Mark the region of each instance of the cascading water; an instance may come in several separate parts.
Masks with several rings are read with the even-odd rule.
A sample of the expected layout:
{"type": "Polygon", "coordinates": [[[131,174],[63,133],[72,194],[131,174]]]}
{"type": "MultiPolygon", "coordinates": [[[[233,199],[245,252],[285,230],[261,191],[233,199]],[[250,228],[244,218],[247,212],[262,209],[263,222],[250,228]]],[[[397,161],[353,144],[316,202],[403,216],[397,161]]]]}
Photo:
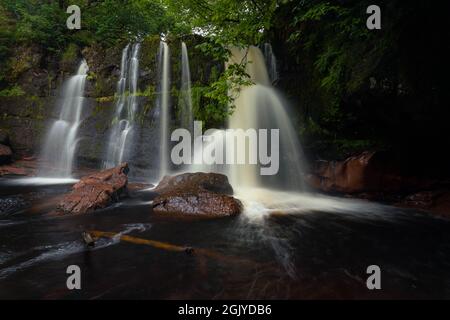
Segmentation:
{"type": "Polygon", "coordinates": [[[42,159],[45,163],[45,167],[40,170],[39,175],[45,177],[70,178],[72,174],[74,158],[78,142],[77,137],[79,127],[81,123],[81,118],[84,100],[84,91],[88,67],[87,63],[84,59],[80,64],[78,69],[76,75],[69,78],[64,85],[62,98],[63,100],[61,107],[59,120],[54,122],[48,134],[43,148],[42,159]]]}
{"type": "MultiPolygon", "coordinates": [[[[194,150],[194,163],[188,171],[218,172],[227,174],[238,198],[244,203],[245,216],[253,220],[258,221],[267,214],[278,212],[303,212],[305,199],[311,199],[306,203],[315,202],[321,203],[322,199],[298,192],[304,190],[303,183],[303,156],[298,138],[283,100],[272,86],[263,54],[259,48],[253,46],[245,50],[231,49],[232,56],[227,64],[246,62],[246,71],[254,84],[240,89],[239,94],[234,103],[236,107],[228,122],[228,129],[234,129],[232,133],[228,130],[216,130],[204,139],[202,144],[194,150]],[[248,139],[246,145],[240,146],[247,160],[245,164],[211,165],[197,165],[211,150],[225,148],[224,152],[237,151],[231,138],[245,139],[245,133],[246,129],[267,129],[270,136],[270,129],[279,129],[279,169],[278,174],[261,176],[261,164],[249,164],[248,160],[251,158],[258,159],[258,149],[249,147],[248,139]],[[243,129],[240,133],[237,129],[243,129]]],[[[268,138],[268,144],[274,143],[268,138]]]]}
{"type": "Polygon", "coordinates": [[[120,79],[117,84],[117,93],[118,99],[116,103],[114,117],[112,123],[112,127],[107,147],[106,158],[104,162],[104,168],[110,168],[118,165],[124,160],[125,154],[131,147],[135,113],[137,109],[137,102],[136,97],[137,87],[137,83],[139,75],[139,57],[140,43],[132,45],[131,56],[129,59],[129,44],[123,49],[121,63],[120,79]],[[128,83],[128,93],[126,91],[128,83]]]}
{"type": "Polygon", "coordinates": [[[169,169],[168,163],[169,143],[169,126],[170,80],[170,69],[169,71],[170,55],[169,48],[166,42],[161,41],[159,50],[158,61],[160,76],[160,91],[158,104],[160,112],[160,144],[159,178],[161,178],[168,173],[169,169]]]}
{"type": "Polygon", "coordinates": [[[228,130],[216,130],[213,135],[214,137],[203,143],[202,150],[194,150],[194,163],[199,161],[205,153],[215,148],[226,147],[225,152],[233,149],[234,142],[230,140],[235,137],[245,140],[245,130],[250,129],[267,129],[270,135],[270,129],[279,129],[279,161],[280,165],[279,172],[272,176],[260,176],[261,165],[257,164],[250,164],[248,158],[258,159],[258,150],[249,147],[248,142],[244,148],[248,146],[244,152],[247,160],[245,164],[231,164],[225,167],[219,168],[217,166],[195,165],[190,170],[203,171],[217,171],[227,173],[233,186],[258,188],[265,187],[272,187],[293,190],[301,190],[303,186],[302,154],[295,130],[282,100],[276,91],[271,85],[264,58],[260,49],[252,46],[247,50],[231,49],[232,55],[228,63],[240,63],[245,59],[249,62],[246,66],[246,70],[254,84],[240,89],[240,93],[234,102],[236,107],[228,122],[228,129],[235,129],[232,137],[228,130]],[[236,129],[244,129],[237,132],[236,129]]]}
{"type": "Polygon", "coordinates": [[[277,66],[277,62],[276,57],[273,51],[272,47],[270,43],[264,43],[263,48],[264,57],[266,62],[269,78],[272,84],[275,84],[278,80],[279,79],[277,66]]]}
{"type": "Polygon", "coordinates": [[[181,110],[180,115],[181,123],[182,127],[188,129],[192,134],[193,130],[193,115],[192,106],[191,85],[191,81],[189,61],[188,52],[186,44],[182,41],[182,54],[181,58],[182,68],[181,82],[180,97],[180,106],[181,110]]]}

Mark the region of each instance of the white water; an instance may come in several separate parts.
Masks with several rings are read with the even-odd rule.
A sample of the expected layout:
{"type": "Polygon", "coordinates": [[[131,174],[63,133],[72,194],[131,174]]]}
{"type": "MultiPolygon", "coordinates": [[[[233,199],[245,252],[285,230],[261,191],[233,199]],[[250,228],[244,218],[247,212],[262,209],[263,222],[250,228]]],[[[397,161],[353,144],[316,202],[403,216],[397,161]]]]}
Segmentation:
{"type": "Polygon", "coordinates": [[[169,172],[168,162],[169,164],[169,126],[170,80],[170,55],[169,48],[166,42],[161,41],[160,46],[159,55],[158,55],[160,75],[160,94],[159,98],[160,118],[160,143],[159,180],[169,172]]]}
{"type": "Polygon", "coordinates": [[[77,148],[78,138],[78,130],[81,123],[81,118],[84,101],[84,94],[85,82],[88,69],[87,63],[84,59],[80,65],[75,76],[70,77],[64,84],[61,109],[59,119],[53,123],[50,129],[45,142],[42,155],[42,160],[44,160],[45,166],[39,170],[39,175],[45,177],[71,178],[75,153],[77,148]]]}
{"type": "MultiPolygon", "coordinates": [[[[236,107],[228,122],[228,129],[257,129],[279,129],[280,159],[280,170],[275,176],[260,176],[260,164],[249,164],[248,158],[258,159],[258,150],[250,149],[247,144],[245,149],[247,164],[234,164],[226,166],[210,166],[204,165],[190,167],[192,171],[226,172],[233,186],[258,188],[271,187],[292,190],[302,190],[303,184],[302,154],[300,144],[297,139],[297,135],[285,106],[280,96],[271,85],[264,58],[260,49],[252,46],[246,51],[238,49],[232,49],[232,56],[228,64],[241,62],[247,59],[246,71],[250,76],[254,84],[250,86],[241,88],[240,93],[234,102],[236,107]]],[[[194,158],[199,159],[210,149],[216,148],[219,143],[218,149],[227,145],[226,151],[231,149],[230,141],[227,137],[228,133],[223,130],[217,130],[214,134],[214,138],[203,144],[202,151],[194,150],[194,158]]],[[[241,139],[245,139],[244,132],[241,132],[241,139]]]]}
{"type": "Polygon", "coordinates": [[[117,94],[118,98],[115,107],[115,112],[111,131],[107,146],[106,157],[104,164],[104,168],[109,168],[114,167],[123,162],[126,156],[126,152],[132,149],[132,138],[135,114],[137,109],[137,103],[136,96],[139,73],[139,56],[140,44],[136,43],[132,47],[131,57],[129,59],[129,44],[124,48],[122,53],[120,78],[117,84],[117,94]],[[128,84],[128,93],[127,91],[128,84]]]}
{"type": "MultiPolygon", "coordinates": [[[[280,157],[280,171],[275,176],[260,176],[260,165],[247,164],[241,165],[192,165],[188,171],[218,172],[227,174],[235,191],[235,196],[244,203],[244,216],[253,221],[260,221],[263,217],[273,214],[289,214],[315,211],[313,210],[330,211],[348,211],[356,213],[366,204],[358,202],[304,193],[303,180],[303,154],[291,118],[281,97],[271,85],[271,79],[267,70],[266,61],[260,49],[256,47],[250,47],[247,52],[237,49],[232,49],[232,57],[228,63],[239,63],[247,59],[246,71],[250,76],[254,84],[250,86],[242,88],[239,95],[235,101],[236,108],[229,118],[228,129],[279,129],[280,157]]],[[[227,132],[223,130],[216,130],[210,139],[202,144],[202,151],[194,150],[194,159],[198,162],[206,153],[227,143],[227,132]]],[[[257,155],[255,150],[247,148],[246,154],[247,161],[251,155],[257,159],[257,155]]],[[[271,67],[275,67],[272,63],[271,67]]]]}
{"type": "Polygon", "coordinates": [[[96,243],[95,247],[87,248],[85,244],[80,241],[71,241],[49,245],[43,246],[38,246],[29,250],[28,251],[9,256],[8,259],[16,258],[22,256],[26,256],[30,254],[34,254],[34,257],[30,259],[20,263],[0,269],[0,279],[3,279],[16,272],[26,269],[35,265],[46,261],[59,260],[71,255],[87,251],[94,251],[106,248],[110,246],[120,243],[121,236],[126,235],[132,232],[143,232],[151,228],[151,224],[144,223],[123,224],[124,229],[111,238],[100,238],[96,243]]]}
{"type": "Polygon", "coordinates": [[[181,83],[180,94],[180,103],[181,113],[180,111],[181,126],[186,129],[188,129],[192,134],[193,130],[193,115],[192,104],[191,85],[191,81],[189,61],[188,52],[186,44],[182,41],[182,55],[181,59],[182,67],[181,83]]]}

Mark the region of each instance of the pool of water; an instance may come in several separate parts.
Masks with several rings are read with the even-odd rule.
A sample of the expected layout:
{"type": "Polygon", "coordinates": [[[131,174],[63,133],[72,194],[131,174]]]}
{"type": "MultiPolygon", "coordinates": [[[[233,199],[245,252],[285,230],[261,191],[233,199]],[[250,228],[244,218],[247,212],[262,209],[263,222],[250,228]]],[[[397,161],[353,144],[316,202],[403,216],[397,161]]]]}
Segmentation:
{"type": "Polygon", "coordinates": [[[450,298],[450,221],[412,210],[405,210],[372,203],[312,195],[283,196],[284,205],[270,199],[271,192],[259,193],[263,199],[245,198],[252,190],[239,190],[236,195],[243,198],[247,211],[239,217],[216,219],[178,219],[158,216],[152,212],[150,202],[153,196],[151,190],[132,193],[130,198],[109,208],[85,215],[57,217],[47,215],[55,198],[70,189],[70,183],[47,184],[24,183],[3,179],[0,183],[0,299],[26,298],[37,299],[105,299],[110,298],[193,299],[304,299],[327,298],[335,299],[392,298],[450,298]],[[105,231],[195,249],[192,254],[167,250],[150,245],[121,241],[118,237],[98,239],[95,248],[86,248],[80,234],[85,230],[105,231]],[[381,290],[368,290],[366,285],[368,265],[378,265],[381,269],[381,290]],[[78,265],[81,270],[81,290],[68,290],[66,285],[68,265],[78,265]]]}

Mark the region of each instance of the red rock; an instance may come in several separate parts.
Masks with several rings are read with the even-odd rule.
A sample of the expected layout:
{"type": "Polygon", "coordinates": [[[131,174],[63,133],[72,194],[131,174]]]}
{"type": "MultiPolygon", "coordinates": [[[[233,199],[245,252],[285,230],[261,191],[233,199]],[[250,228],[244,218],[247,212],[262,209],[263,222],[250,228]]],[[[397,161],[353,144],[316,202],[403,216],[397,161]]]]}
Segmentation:
{"type": "Polygon", "coordinates": [[[0,166],[0,176],[7,175],[19,175],[23,176],[24,175],[28,175],[28,171],[25,168],[13,166],[11,165],[2,165],[4,166],[0,166]]]}
{"type": "Polygon", "coordinates": [[[128,180],[127,176],[128,170],[128,165],[125,163],[117,167],[99,172],[85,177],[81,178],[79,182],[74,185],[71,192],[63,197],[58,206],[58,210],[65,213],[80,214],[89,212],[106,207],[119,199],[122,194],[126,193],[128,180]]]}
{"type": "Polygon", "coordinates": [[[342,161],[318,161],[312,173],[306,176],[307,183],[314,188],[327,192],[350,193],[375,192],[397,192],[407,190],[427,189],[435,182],[405,175],[400,172],[401,164],[397,163],[386,154],[381,152],[368,152],[366,151],[356,156],[350,157],[342,161]]]}
{"type": "Polygon", "coordinates": [[[242,205],[239,200],[232,197],[233,190],[225,175],[214,173],[187,173],[175,176],[165,176],[154,190],[158,195],[153,201],[153,211],[159,213],[168,213],[195,216],[208,216],[213,217],[238,215],[241,211],[242,205]]]}

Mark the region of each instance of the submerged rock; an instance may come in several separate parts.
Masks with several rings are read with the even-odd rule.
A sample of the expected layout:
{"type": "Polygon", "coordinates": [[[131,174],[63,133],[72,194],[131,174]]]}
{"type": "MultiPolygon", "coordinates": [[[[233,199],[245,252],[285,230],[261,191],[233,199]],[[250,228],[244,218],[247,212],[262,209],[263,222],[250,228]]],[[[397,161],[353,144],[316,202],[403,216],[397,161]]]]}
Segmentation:
{"type": "Polygon", "coordinates": [[[78,183],[74,185],[71,192],[63,197],[58,206],[58,210],[65,213],[80,214],[89,212],[106,207],[112,203],[118,201],[121,195],[127,192],[127,183],[128,181],[127,174],[129,170],[126,162],[117,167],[99,172],[88,176],[82,177],[78,183]]]}
{"type": "Polygon", "coordinates": [[[232,196],[233,190],[225,175],[214,173],[186,173],[174,176],[165,176],[154,190],[158,195],[153,201],[153,211],[159,213],[168,213],[184,215],[217,217],[220,216],[231,216],[239,214],[242,208],[241,202],[232,196]]]}
{"type": "Polygon", "coordinates": [[[438,190],[432,190],[422,191],[406,196],[402,201],[395,204],[395,205],[400,207],[422,209],[441,216],[450,217],[450,189],[440,189],[438,190]]]}

